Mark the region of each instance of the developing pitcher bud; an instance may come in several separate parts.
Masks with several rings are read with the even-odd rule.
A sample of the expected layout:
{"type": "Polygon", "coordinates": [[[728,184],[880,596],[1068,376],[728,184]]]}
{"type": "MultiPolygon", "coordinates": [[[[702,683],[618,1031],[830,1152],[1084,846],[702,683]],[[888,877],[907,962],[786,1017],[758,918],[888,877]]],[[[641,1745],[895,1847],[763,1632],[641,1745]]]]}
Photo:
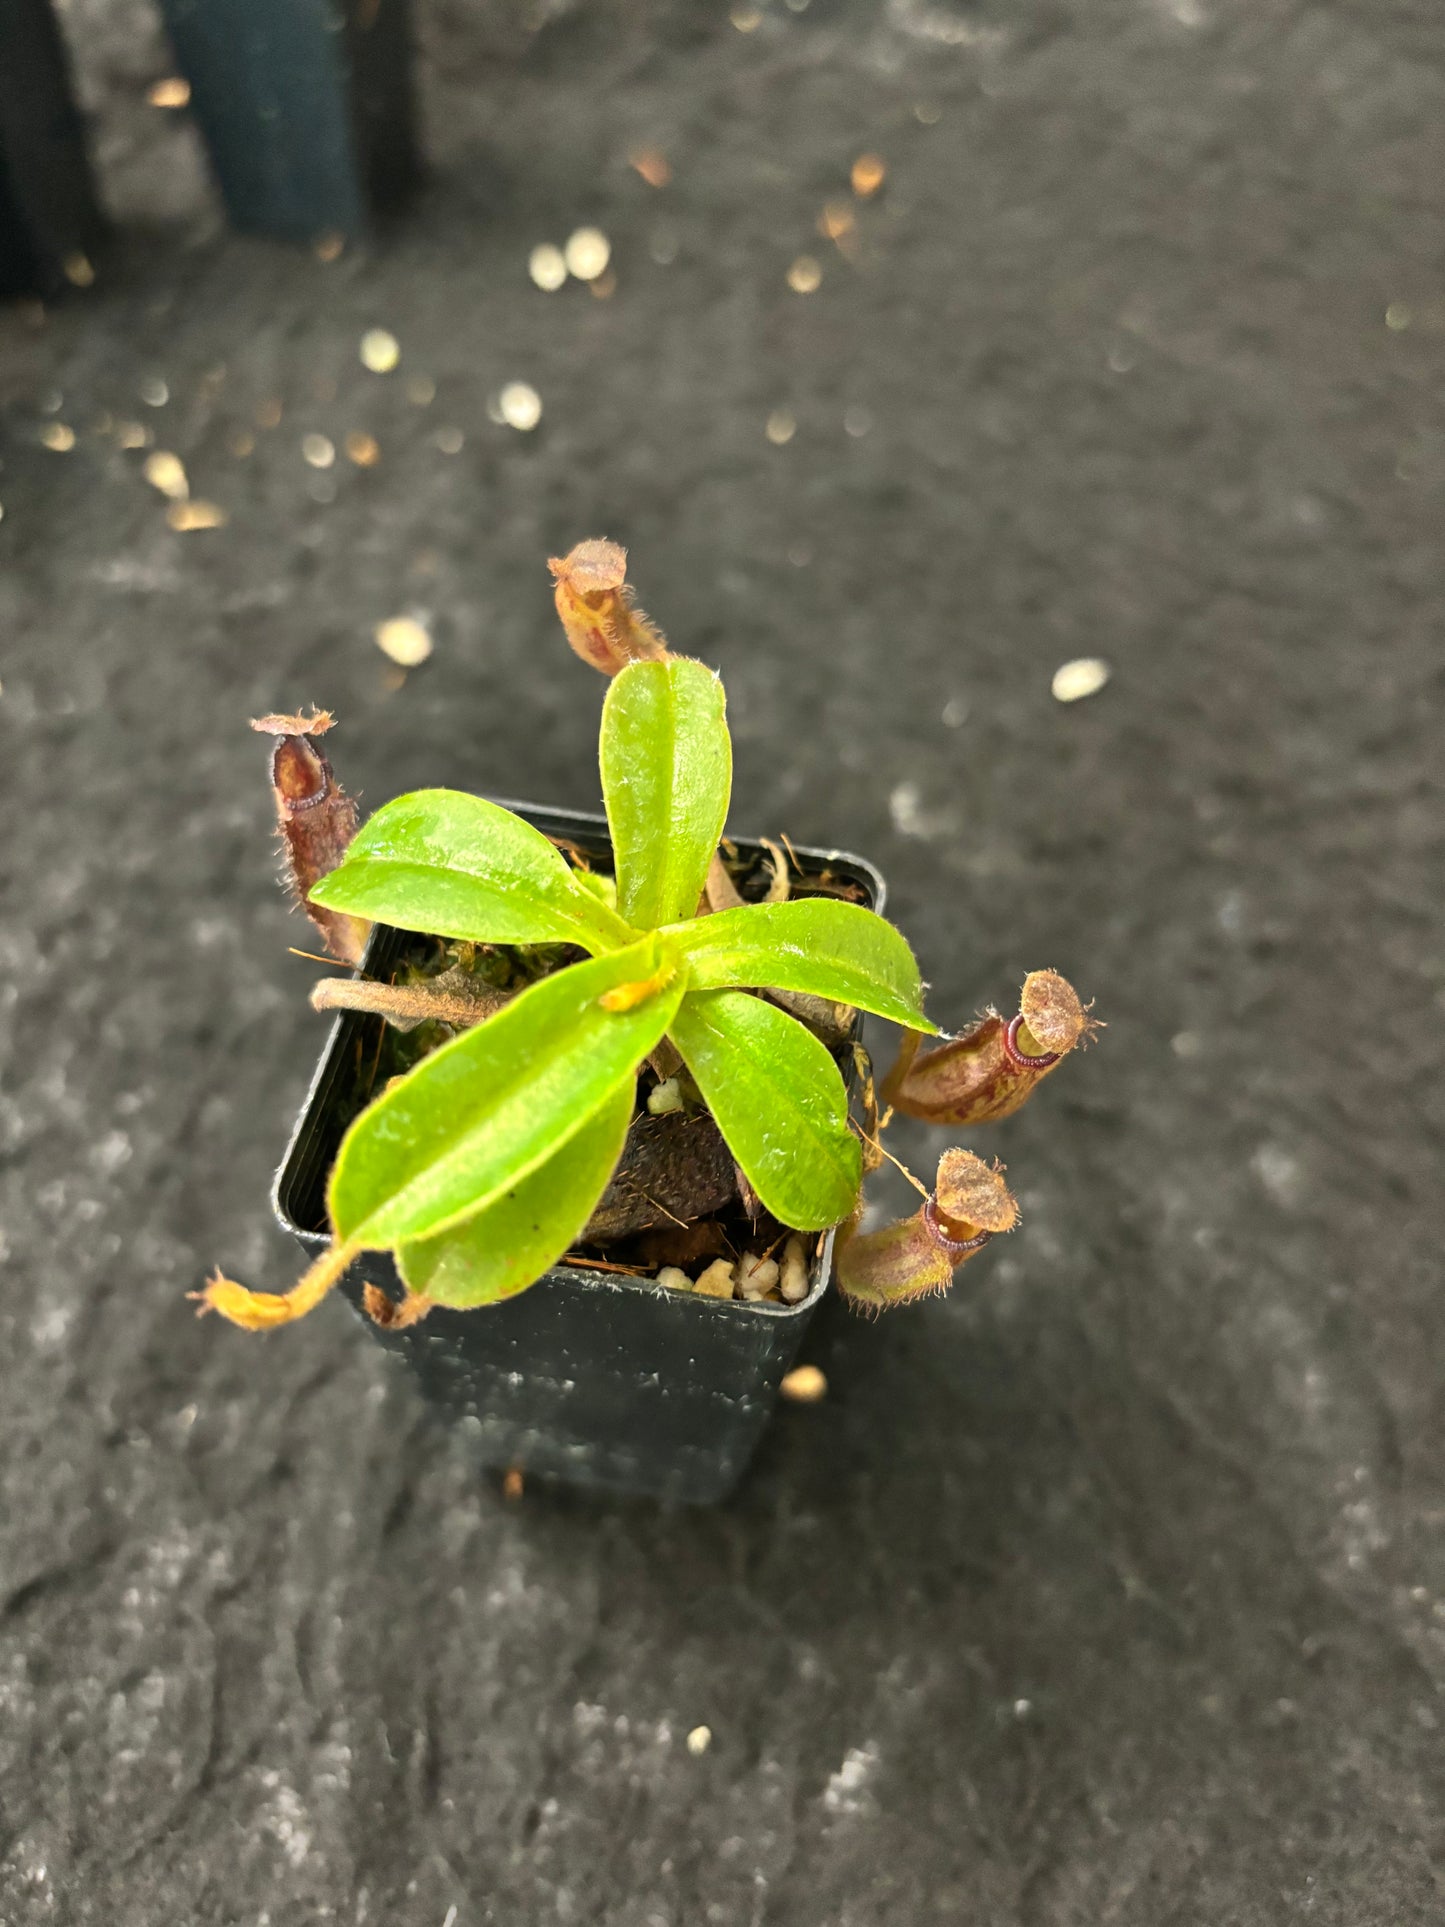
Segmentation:
{"type": "Polygon", "coordinates": [[[346,963],[359,965],[371,926],[366,920],[323,908],[310,902],[309,889],[338,866],[359,825],[359,806],[339,788],[330,764],[314,740],[334,726],[330,713],[318,710],[309,716],[271,714],[251,721],[252,730],[276,737],[271,760],[271,777],[287,884],[334,956],[346,963]]]}
{"type": "Polygon", "coordinates": [[[570,646],[581,659],[610,677],[634,660],[666,658],[666,640],[645,614],[634,606],[634,592],[625,581],[627,553],[620,545],[600,538],[578,543],[564,559],[550,558],[548,566],[556,581],[555,604],[570,646]]]}
{"type": "Polygon", "coordinates": [[[920,1035],[911,1032],[882,1091],[885,1103],[906,1114],[935,1124],[968,1125],[999,1120],[1020,1108],[1038,1084],[1079,1042],[1087,1042],[1099,1025],[1089,1017],[1070,983],[1055,971],[1032,972],[1023,985],[1018,1013],[1010,1020],[991,1010],[960,1036],[919,1055],[920,1035]]]}
{"type": "Polygon", "coordinates": [[[911,1217],[875,1232],[860,1234],[847,1227],[839,1236],[836,1274],[839,1288],[851,1302],[878,1311],[947,1289],[957,1267],[976,1254],[994,1235],[1012,1229],[1018,1218],[1018,1205],[1004,1182],[1003,1169],[961,1149],[949,1149],[940,1159],[934,1191],[911,1217]]]}

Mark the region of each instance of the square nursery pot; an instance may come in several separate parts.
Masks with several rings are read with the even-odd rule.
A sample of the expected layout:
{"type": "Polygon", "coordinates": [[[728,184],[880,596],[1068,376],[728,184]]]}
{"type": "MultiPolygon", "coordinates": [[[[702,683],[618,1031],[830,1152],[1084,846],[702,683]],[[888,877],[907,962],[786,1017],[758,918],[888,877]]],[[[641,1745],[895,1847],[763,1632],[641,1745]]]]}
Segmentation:
{"type": "Polygon", "coordinates": [[[179,68],[191,85],[191,111],[201,130],[231,223],[240,230],[309,241],[330,230],[353,238],[366,232],[374,216],[398,207],[418,174],[412,77],[410,0],[161,0],[161,9],[179,68]]]}
{"type": "MultiPolygon", "coordinates": [[[[465,1312],[438,1307],[416,1326],[384,1331],[361,1314],[363,1287],[373,1283],[395,1300],[403,1289],[390,1253],[364,1252],[340,1287],[376,1341],[408,1362],[427,1397],[468,1434],[483,1468],[516,1468],[540,1478],[687,1503],[717,1503],[730,1493],[747,1467],[828,1281],[834,1237],[829,1231],[819,1243],[807,1298],[795,1305],[712,1299],[656,1286],[652,1281],[560,1264],[515,1298],[465,1312]]],[[[324,1188],[344,1131],[367,1100],[366,1069],[378,1059],[382,1018],[347,1011],[335,1022],[276,1180],[272,1201],[278,1221],[312,1255],[327,1245],[324,1188]]],[[[550,836],[566,839],[595,859],[611,860],[607,826],[602,816],[509,803],[508,807],[550,836]]],[[[866,906],[881,911],[886,886],[874,866],[841,852],[799,849],[804,884],[824,872],[853,886],[866,906]]],[[[374,930],[362,970],[383,979],[411,938],[380,925],[374,930]]],[[[738,838],[739,856],[761,862],[762,845],[738,838]]]]}
{"type": "Polygon", "coordinates": [[[27,294],[48,297],[73,282],[83,285],[104,232],[91,178],[82,121],[74,101],[68,56],[49,0],[0,0],[0,298],[27,294]]]}

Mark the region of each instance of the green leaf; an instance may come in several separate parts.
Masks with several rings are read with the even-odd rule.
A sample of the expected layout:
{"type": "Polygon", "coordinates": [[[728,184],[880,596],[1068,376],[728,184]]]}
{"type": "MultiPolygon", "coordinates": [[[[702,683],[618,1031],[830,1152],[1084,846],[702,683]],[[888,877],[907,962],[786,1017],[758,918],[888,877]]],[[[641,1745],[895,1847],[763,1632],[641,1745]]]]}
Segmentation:
{"type": "Polygon", "coordinates": [[[678,925],[669,932],[689,959],[693,990],[735,986],[765,987],[810,993],[871,1012],[912,1029],[932,1034],[936,1029],[922,1013],[922,986],[916,962],[903,936],[881,917],[857,904],[821,897],[776,904],[748,905],[678,925]]]}
{"type": "Polygon", "coordinates": [[[312,903],[412,930],[475,941],[518,944],[568,942],[602,955],[635,941],[636,936],[593,889],[580,883],[558,850],[542,833],[500,806],[458,791],[430,790],[408,794],[382,807],[362,826],[339,866],[311,889],[312,903]]]}
{"type": "Polygon", "coordinates": [[[613,846],[621,917],[637,929],[654,928],[693,916],[726,819],[731,783],[731,747],[724,714],[724,692],[718,678],[701,663],[681,657],[632,663],[612,680],[603,710],[600,755],[602,782],[613,846]]]}
{"type": "Polygon", "coordinates": [[[573,1137],[535,1170],[457,1226],[424,1241],[404,1243],[397,1253],[399,1268],[409,1288],[457,1309],[489,1304],[511,1296],[535,1282],[567,1251],[584,1229],[620,1158],[635,1105],[635,1086],[631,1080],[623,1082],[573,1137]]]}
{"type": "Polygon", "coordinates": [[[337,1238],[364,1247],[387,1247],[440,1232],[470,1216],[531,1173],[576,1135],[662,1038],[686,987],[686,968],[672,946],[655,934],[621,952],[575,964],[531,986],[501,1012],[431,1054],[371,1105],[352,1125],[342,1142],[330,1180],[328,1203],[337,1238]],[[602,997],[619,991],[628,1008],[608,1008],[602,997]]]}
{"type": "Polygon", "coordinates": [[[827,1049],[795,1019],[756,997],[732,989],[688,993],[669,1030],[732,1152],[764,1205],[782,1222],[799,1230],[821,1229],[839,1222],[854,1208],[861,1182],[861,1148],[847,1125],[848,1100],[842,1077],[827,1049]]]}
{"type": "Polygon", "coordinates": [[[575,883],[597,897],[610,909],[616,910],[617,893],[615,879],[610,875],[577,868],[570,872],[575,883]]]}

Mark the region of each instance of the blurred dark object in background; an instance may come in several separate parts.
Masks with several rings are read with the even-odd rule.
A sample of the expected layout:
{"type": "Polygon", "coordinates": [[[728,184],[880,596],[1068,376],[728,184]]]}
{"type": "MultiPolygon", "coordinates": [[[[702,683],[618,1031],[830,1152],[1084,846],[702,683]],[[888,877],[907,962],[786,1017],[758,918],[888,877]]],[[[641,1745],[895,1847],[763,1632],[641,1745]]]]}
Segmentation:
{"type": "Polygon", "coordinates": [[[92,186],[80,118],[74,104],[66,52],[47,0],[0,0],[0,296],[52,293],[69,281],[85,284],[94,276],[90,261],[104,230],[92,186]]]}
{"type": "MultiPolygon", "coordinates": [[[[410,0],[160,0],[160,9],[231,225],[280,238],[357,237],[403,201],[418,175],[410,0]]],[[[104,232],[65,46],[48,0],[0,0],[0,296],[51,295],[68,283],[87,287],[94,278],[93,256],[104,232]]]]}
{"type": "Polygon", "coordinates": [[[330,230],[352,237],[366,230],[372,215],[397,206],[417,176],[409,0],[162,0],[162,13],[233,225],[243,230],[308,239],[330,230]]]}

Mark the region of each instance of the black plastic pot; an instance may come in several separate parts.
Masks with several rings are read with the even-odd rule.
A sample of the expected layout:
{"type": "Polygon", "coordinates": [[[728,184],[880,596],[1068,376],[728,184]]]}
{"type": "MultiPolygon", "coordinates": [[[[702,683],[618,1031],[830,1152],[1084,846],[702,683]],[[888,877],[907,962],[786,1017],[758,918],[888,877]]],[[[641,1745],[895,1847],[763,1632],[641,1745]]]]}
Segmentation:
{"type": "Polygon", "coordinates": [[[366,231],[372,215],[398,205],[417,173],[409,0],[160,0],[179,69],[191,84],[191,109],[202,132],[232,225],[271,236],[311,239],[330,229],[352,237],[366,231]]]}
{"type": "MultiPolygon", "coordinates": [[[[410,1363],[426,1395],[469,1433],[482,1466],[688,1503],[716,1503],[732,1491],[759,1442],[784,1377],[827,1284],[832,1252],[831,1232],[821,1241],[807,1299],[795,1306],[712,1299],[656,1287],[651,1281],[562,1265],[512,1300],[470,1311],[434,1310],[417,1326],[395,1331],[365,1324],[381,1344],[410,1363]]],[[[326,1245],[325,1184],[343,1133],[367,1098],[363,1068],[376,1061],[382,1019],[345,1012],[334,1027],[276,1180],[273,1203],[279,1223],[313,1253],[326,1245]]],[[[567,839],[596,859],[610,857],[606,823],[600,816],[507,803],[546,834],[567,839]]],[[[875,868],[852,855],[803,849],[795,852],[805,872],[854,884],[869,907],[881,910],[886,886],[875,868]]],[[[368,1252],[350,1269],[341,1287],[357,1312],[367,1282],[397,1299],[403,1290],[389,1253],[368,1252]]],[[[363,972],[383,978],[409,938],[378,926],[369,945],[363,972]]],[[[739,839],[740,855],[761,859],[762,846],[739,839]]]]}
{"type": "Polygon", "coordinates": [[[96,255],[104,226],[92,186],[81,118],[75,106],[65,46],[47,0],[0,0],[0,298],[23,293],[49,296],[77,277],[77,264],[96,255]]]}

